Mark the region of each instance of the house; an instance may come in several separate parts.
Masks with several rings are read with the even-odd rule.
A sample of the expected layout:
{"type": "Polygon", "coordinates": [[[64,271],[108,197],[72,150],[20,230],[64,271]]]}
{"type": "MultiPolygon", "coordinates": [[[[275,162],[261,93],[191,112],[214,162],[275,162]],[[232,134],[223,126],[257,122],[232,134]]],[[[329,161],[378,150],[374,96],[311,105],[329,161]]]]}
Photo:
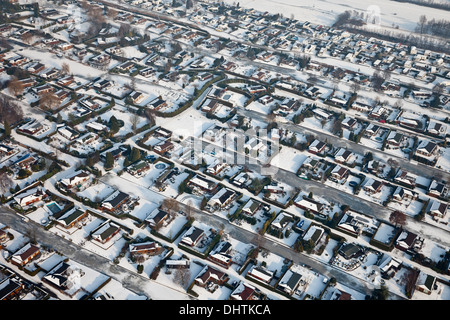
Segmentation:
{"type": "Polygon", "coordinates": [[[379,119],[383,119],[387,116],[388,112],[388,109],[380,105],[374,107],[373,108],[369,113],[368,115],[369,119],[374,119],[378,120],[379,119]]]}
{"type": "Polygon", "coordinates": [[[274,273],[260,266],[257,266],[255,265],[248,271],[247,276],[249,276],[264,283],[268,283],[267,284],[273,279],[274,273]]]}
{"type": "Polygon", "coordinates": [[[18,204],[19,206],[24,207],[45,199],[48,196],[43,188],[38,186],[39,187],[30,188],[18,194],[14,195],[14,199],[18,204]]]}
{"type": "Polygon", "coordinates": [[[133,104],[139,104],[145,97],[145,96],[142,92],[134,91],[129,95],[129,97],[133,104]]]}
{"type": "Polygon", "coordinates": [[[369,193],[370,194],[375,194],[379,192],[380,192],[381,188],[384,184],[384,183],[374,179],[370,178],[369,178],[363,187],[363,190],[369,193]]]}
{"type": "Polygon", "coordinates": [[[147,104],[147,107],[154,110],[158,110],[162,108],[167,107],[167,105],[168,105],[166,101],[158,97],[154,99],[147,104]]]}
{"type": "Polygon", "coordinates": [[[380,126],[376,125],[371,123],[367,128],[366,128],[364,133],[365,137],[369,138],[374,136],[377,135],[381,128],[380,126]]]}
{"type": "Polygon", "coordinates": [[[71,189],[75,187],[79,188],[86,184],[89,180],[89,173],[83,170],[78,170],[69,176],[60,180],[59,181],[60,185],[65,189],[67,190],[71,189]]]}
{"type": "Polygon", "coordinates": [[[190,260],[186,259],[181,259],[177,260],[167,259],[166,262],[166,268],[169,269],[189,269],[190,267],[190,260]]]}
{"type": "Polygon", "coordinates": [[[291,270],[287,270],[286,272],[280,280],[278,284],[278,288],[279,287],[286,293],[290,295],[292,295],[297,289],[300,284],[300,283],[302,276],[300,273],[295,272],[291,270]]]}
{"type": "Polygon", "coordinates": [[[326,145],[325,143],[320,141],[316,139],[309,145],[308,150],[310,153],[315,154],[321,154],[325,149],[326,145]]]}
{"type": "Polygon", "coordinates": [[[141,160],[136,163],[127,167],[127,172],[134,176],[142,176],[146,171],[150,170],[150,165],[147,161],[143,160],[141,160]]]}
{"type": "Polygon", "coordinates": [[[129,249],[130,253],[133,258],[140,255],[155,255],[159,252],[161,248],[159,244],[153,241],[149,241],[151,242],[137,243],[133,243],[129,245],[129,249]]]}
{"type": "Polygon", "coordinates": [[[418,155],[426,157],[430,157],[437,154],[439,148],[437,144],[430,141],[422,140],[416,150],[416,155],[418,155]]]}
{"type": "Polygon", "coordinates": [[[153,133],[154,136],[157,137],[161,137],[167,140],[168,139],[170,139],[172,134],[172,131],[166,129],[162,127],[158,127],[153,133]]]}
{"type": "Polygon", "coordinates": [[[448,204],[446,203],[441,202],[437,200],[431,199],[429,204],[427,213],[434,217],[443,218],[446,214],[448,208],[448,204]]]}
{"type": "Polygon", "coordinates": [[[167,211],[157,208],[151,212],[145,219],[150,228],[155,229],[156,229],[160,226],[161,226],[164,221],[169,218],[169,214],[167,211]]]}
{"type": "Polygon", "coordinates": [[[310,212],[314,214],[321,214],[324,208],[324,204],[309,198],[303,196],[301,200],[295,200],[294,203],[296,206],[306,211],[310,212]]]}
{"type": "Polygon", "coordinates": [[[355,127],[357,123],[357,120],[353,118],[349,117],[345,117],[341,124],[342,124],[343,127],[349,130],[354,130],[355,127]]]}
{"type": "Polygon", "coordinates": [[[414,246],[418,237],[418,235],[414,233],[410,232],[406,230],[403,230],[400,234],[396,241],[395,247],[400,250],[407,252],[413,249],[414,246]]]}
{"type": "Polygon", "coordinates": [[[339,165],[336,165],[330,174],[330,180],[341,183],[341,184],[344,183],[347,178],[349,174],[349,170],[346,168],[339,165]]]}
{"type": "Polygon", "coordinates": [[[20,283],[17,279],[13,278],[5,278],[7,279],[1,281],[0,284],[0,300],[2,301],[7,300],[11,300],[15,297],[21,293],[24,288],[24,285],[20,283]]]}
{"type": "Polygon", "coordinates": [[[283,100],[280,106],[280,108],[287,111],[296,110],[298,109],[300,105],[299,101],[298,101],[294,99],[286,98],[287,99],[283,100]]]}
{"type": "Polygon", "coordinates": [[[303,241],[310,241],[310,239],[315,246],[320,240],[325,232],[326,231],[322,228],[313,224],[311,224],[308,228],[303,236],[303,241]]]}
{"type": "Polygon", "coordinates": [[[426,294],[430,295],[433,290],[435,290],[436,281],[436,277],[427,274],[421,271],[420,272],[416,282],[416,288],[417,290],[426,294]]]}
{"type": "Polygon", "coordinates": [[[210,253],[207,258],[208,260],[213,262],[223,267],[228,269],[229,267],[232,263],[232,255],[231,257],[230,253],[232,250],[232,245],[230,242],[226,241],[222,241],[217,244],[217,245],[210,253]]]}
{"type": "Polygon", "coordinates": [[[254,216],[254,215],[259,208],[261,207],[261,203],[256,201],[252,199],[249,199],[243,208],[241,212],[249,216],[254,216]]]}
{"type": "Polygon", "coordinates": [[[416,187],[416,176],[411,174],[404,170],[402,170],[400,169],[393,180],[395,182],[399,184],[407,187],[413,189],[416,187]]]}
{"type": "Polygon", "coordinates": [[[195,284],[201,287],[204,287],[210,282],[214,283],[218,285],[222,285],[227,282],[229,278],[227,274],[217,269],[213,268],[209,266],[205,266],[199,274],[195,279],[195,284]]]}
{"type": "Polygon", "coordinates": [[[250,300],[259,300],[260,291],[255,287],[247,283],[241,282],[234,290],[231,294],[230,297],[231,300],[245,301],[250,300]]]}
{"type": "Polygon", "coordinates": [[[86,210],[81,210],[77,208],[73,208],[65,213],[63,215],[56,219],[56,223],[66,229],[69,229],[73,227],[78,223],[88,216],[88,211],[86,210]]]}
{"type": "Polygon", "coordinates": [[[128,72],[134,67],[134,63],[130,61],[127,61],[121,64],[116,67],[120,72],[128,72]]]}
{"type": "Polygon", "coordinates": [[[120,232],[121,228],[120,226],[108,220],[93,231],[91,234],[92,239],[99,242],[103,244],[107,243],[107,242],[120,232]]]}
{"type": "Polygon", "coordinates": [[[395,190],[392,196],[392,198],[394,201],[401,202],[406,199],[412,200],[416,200],[418,198],[418,194],[417,193],[405,188],[398,186],[395,190]]]}
{"type": "Polygon", "coordinates": [[[350,151],[344,148],[340,148],[335,154],[335,162],[342,164],[347,164],[350,160],[352,157],[353,153],[350,151]]]}
{"type": "Polygon", "coordinates": [[[404,136],[400,133],[395,131],[390,131],[386,139],[386,145],[390,146],[393,149],[397,149],[399,148],[404,136]]]}
{"type": "Polygon", "coordinates": [[[123,204],[130,200],[130,195],[119,190],[117,190],[101,203],[101,208],[103,211],[112,212],[118,211],[123,204]]]}
{"type": "Polygon", "coordinates": [[[426,132],[434,136],[440,136],[442,137],[446,135],[447,131],[447,127],[444,125],[435,121],[431,120],[428,125],[426,129],[426,132]]]}
{"type": "Polygon", "coordinates": [[[173,148],[174,150],[174,144],[170,141],[164,141],[157,144],[153,147],[153,150],[157,153],[161,155],[163,155],[172,150],[173,148]]]}
{"type": "Polygon", "coordinates": [[[64,137],[65,138],[71,141],[79,137],[80,133],[68,126],[63,126],[58,128],[58,133],[64,137]]]}
{"type": "Polygon", "coordinates": [[[217,187],[217,183],[214,182],[205,178],[205,177],[198,175],[197,175],[188,182],[188,186],[192,188],[198,188],[203,191],[209,192],[210,193],[214,191],[217,187]]]}
{"type": "Polygon", "coordinates": [[[338,253],[347,260],[348,260],[359,257],[360,256],[364,253],[363,249],[359,245],[352,243],[343,243],[339,249],[338,248],[338,253]]]}
{"type": "Polygon", "coordinates": [[[191,226],[191,227],[184,235],[181,240],[181,243],[186,245],[192,247],[196,246],[200,240],[204,237],[205,234],[203,230],[194,226],[191,226]]]}
{"type": "Polygon", "coordinates": [[[438,182],[437,180],[433,179],[430,184],[427,191],[427,195],[437,198],[442,197],[446,197],[448,192],[448,188],[446,185],[446,184],[438,182]]]}
{"type": "Polygon", "coordinates": [[[29,263],[35,257],[40,254],[40,248],[32,243],[29,243],[17,251],[13,254],[11,259],[11,263],[18,266],[22,266],[22,267],[29,263]]]}
{"type": "Polygon", "coordinates": [[[230,189],[226,188],[222,188],[208,201],[207,205],[208,205],[213,209],[217,210],[218,209],[223,209],[227,206],[234,200],[236,196],[236,192],[230,189]]]}

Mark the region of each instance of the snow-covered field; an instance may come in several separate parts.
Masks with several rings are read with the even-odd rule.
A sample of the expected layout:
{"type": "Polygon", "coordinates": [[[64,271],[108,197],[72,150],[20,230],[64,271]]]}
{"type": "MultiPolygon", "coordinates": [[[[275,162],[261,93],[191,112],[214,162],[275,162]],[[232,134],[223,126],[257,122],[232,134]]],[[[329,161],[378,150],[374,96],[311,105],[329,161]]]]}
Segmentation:
{"type": "MultiPolygon", "coordinates": [[[[429,20],[433,18],[437,20],[442,19],[448,19],[448,15],[447,11],[417,5],[386,0],[369,0],[365,1],[351,0],[342,1],[336,0],[244,0],[239,2],[240,6],[244,8],[254,8],[259,11],[263,12],[267,11],[273,14],[279,13],[288,18],[293,17],[301,21],[308,21],[312,23],[319,24],[332,25],[336,20],[337,16],[347,10],[351,11],[355,10],[359,13],[363,13],[368,17],[367,22],[372,24],[374,17],[376,22],[372,27],[376,28],[378,26],[392,28],[393,25],[408,31],[414,31],[421,15],[426,15],[429,20]]],[[[225,0],[225,3],[232,5],[236,1],[230,0],[225,0]]]]}

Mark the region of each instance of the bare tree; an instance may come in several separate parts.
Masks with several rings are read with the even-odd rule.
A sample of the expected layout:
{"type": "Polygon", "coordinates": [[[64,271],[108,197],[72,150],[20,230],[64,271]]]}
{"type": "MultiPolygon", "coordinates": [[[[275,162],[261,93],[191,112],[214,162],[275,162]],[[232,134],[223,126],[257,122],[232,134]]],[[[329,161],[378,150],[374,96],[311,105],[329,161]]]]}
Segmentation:
{"type": "Polygon", "coordinates": [[[177,268],[175,272],[174,273],[174,281],[183,287],[187,286],[188,285],[190,281],[191,273],[189,269],[185,269],[177,268]]]}
{"type": "Polygon", "coordinates": [[[179,210],[179,205],[178,201],[172,198],[165,198],[163,201],[161,206],[172,216],[174,212],[179,210]]]}
{"type": "Polygon", "coordinates": [[[402,212],[397,210],[395,211],[394,211],[390,214],[389,219],[390,222],[395,224],[396,228],[399,225],[403,226],[406,225],[406,215],[402,212]]]}
{"type": "Polygon", "coordinates": [[[13,185],[13,182],[6,172],[0,172],[0,190],[1,194],[5,194],[13,185]]]}
{"type": "Polygon", "coordinates": [[[10,81],[9,82],[7,87],[9,92],[14,95],[17,96],[22,94],[24,90],[24,86],[22,82],[16,78],[15,78],[10,81]]]}
{"type": "Polygon", "coordinates": [[[132,126],[133,133],[136,134],[138,123],[139,125],[140,116],[135,113],[133,113],[130,118],[130,122],[132,126]]]}
{"type": "Polygon", "coordinates": [[[59,105],[59,100],[56,95],[51,92],[46,92],[48,93],[44,93],[39,101],[39,105],[44,109],[51,109],[59,105]]]}
{"type": "Polygon", "coordinates": [[[61,70],[62,74],[67,75],[70,73],[70,67],[68,63],[64,62],[61,66],[61,70]]]}

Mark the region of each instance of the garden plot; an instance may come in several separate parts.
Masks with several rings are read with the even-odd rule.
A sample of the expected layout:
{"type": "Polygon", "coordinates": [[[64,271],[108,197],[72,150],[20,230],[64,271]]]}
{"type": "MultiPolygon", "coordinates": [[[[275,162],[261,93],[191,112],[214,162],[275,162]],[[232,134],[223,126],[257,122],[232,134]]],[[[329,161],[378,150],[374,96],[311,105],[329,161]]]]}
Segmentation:
{"type": "Polygon", "coordinates": [[[309,156],[305,153],[300,151],[293,148],[285,147],[285,146],[271,159],[270,164],[274,166],[291,172],[296,173],[303,163],[309,156]]]}
{"type": "Polygon", "coordinates": [[[271,216],[273,211],[271,209],[269,205],[263,205],[255,212],[253,216],[246,215],[246,214],[241,212],[238,218],[232,221],[232,223],[244,229],[251,231],[255,233],[262,229],[265,223],[271,216]]]}
{"type": "Polygon", "coordinates": [[[108,185],[101,182],[97,182],[96,184],[92,185],[86,189],[82,191],[77,193],[77,195],[81,197],[86,198],[94,202],[100,202],[102,201],[112,194],[115,190],[113,187],[108,185]]]}
{"type": "MultiPolygon", "coordinates": [[[[190,265],[188,269],[171,269],[163,267],[156,280],[158,282],[168,287],[181,291],[186,291],[190,284],[193,282],[204,266],[194,261],[190,261],[190,265]]],[[[179,253],[175,253],[167,260],[179,260],[184,257],[179,253]]],[[[196,289],[197,294],[198,293],[196,289]]]]}
{"type": "Polygon", "coordinates": [[[403,202],[391,201],[386,205],[391,209],[400,211],[412,217],[413,217],[420,213],[420,212],[424,205],[423,201],[409,199],[405,199],[401,201],[403,202]]]}
{"type": "Polygon", "coordinates": [[[252,279],[252,281],[264,283],[264,282],[273,287],[277,282],[279,277],[284,274],[289,267],[291,261],[288,259],[270,252],[263,248],[259,252],[257,258],[255,259],[256,263],[250,266],[249,270],[246,274],[246,278],[252,279]],[[258,276],[260,275],[255,271],[259,269],[266,270],[264,271],[268,272],[264,280],[258,276]]]}
{"type": "Polygon", "coordinates": [[[424,256],[428,258],[432,261],[436,263],[443,259],[448,249],[430,240],[426,239],[424,239],[422,248],[421,248],[419,253],[423,254],[424,256]]]}
{"type": "MultiPolygon", "coordinates": [[[[128,110],[125,106],[116,105],[111,109],[104,113],[99,116],[104,123],[108,123],[111,117],[114,116],[116,119],[124,121],[124,126],[120,127],[119,131],[116,134],[116,136],[123,136],[129,133],[134,132],[132,126],[134,114],[128,110]]],[[[138,119],[136,128],[138,129],[142,127],[148,123],[148,120],[144,117],[139,116],[138,119]]]]}
{"type": "MultiPolygon", "coordinates": [[[[186,225],[189,219],[188,218],[185,213],[173,213],[171,217],[164,221],[157,231],[158,233],[159,234],[172,240],[175,240],[175,238],[181,231],[186,225]]],[[[146,219],[150,218],[151,212],[146,218],[146,219]]]]}
{"type": "Polygon", "coordinates": [[[301,275],[298,288],[297,289],[292,296],[294,299],[302,300],[308,297],[312,299],[318,299],[327,286],[328,278],[308,268],[304,267],[300,265],[292,265],[290,269],[286,273],[280,280],[280,284],[287,282],[292,273],[296,273],[301,275]]]}

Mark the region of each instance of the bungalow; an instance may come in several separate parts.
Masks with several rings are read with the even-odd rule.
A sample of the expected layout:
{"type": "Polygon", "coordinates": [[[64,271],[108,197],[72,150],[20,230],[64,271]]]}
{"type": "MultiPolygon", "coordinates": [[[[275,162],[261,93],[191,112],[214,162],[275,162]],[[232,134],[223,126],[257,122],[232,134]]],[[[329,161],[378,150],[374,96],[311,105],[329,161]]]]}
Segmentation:
{"type": "Polygon", "coordinates": [[[154,110],[158,110],[162,108],[167,106],[167,102],[158,97],[154,99],[147,104],[147,107],[154,110]]]}
{"type": "Polygon", "coordinates": [[[448,188],[445,184],[441,183],[434,179],[433,179],[429,186],[426,194],[432,197],[446,197],[446,196],[448,192],[448,188]]]}
{"type": "Polygon", "coordinates": [[[357,123],[357,120],[353,118],[349,117],[346,117],[341,123],[343,127],[349,130],[353,130],[355,127],[357,123]]]}
{"type": "Polygon", "coordinates": [[[145,221],[149,226],[152,229],[156,229],[160,226],[161,226],[164,221],[169,218],[169,214],[167,211],[157,208],[151,212],[145,219],[145,221]]]}
{"type": "Polygon", "coordinates": [[[128,72],[134,67],[134,63],[130,61],[127,61],[121,64],[116,67],[120,72],[128,72]]]}
{"type": "Polygon", "coordinates": [[[341,165],[336,165],[334,169],[331,171],[330,175],[330,179],[333,181],[343,184],[347,178],[349,174],[349,170],[346,168],[339,166],[341,165]]]}
{"type": "Polygon", "coordinates": [[[253,286],[250,285],[246,283],[241,282],[234,290],[231,294],[230,297],[231,300],[238,300],[242,301],[253,300],[258,300],[259,290],[253,286]]]}
{"type": "Polygon", "coordinates": [[[77,208],[73,208],[64,214],[56,220],[56,223],[66,229],[69,229],[73,227],[82,220],[88,215],[88,211],[86,210],[84,211],[77,208]]]}
{"type": "Polygon", "coordinates": [[[423,273],[425,272],[420,271],[419,275],[416,282],[416,288],[417,290],[426,294],[430,295],[431,293],[435,288],[436,281],[436,277],[423,273]]]}
{"type": "Polygon", "coordinates": [[[335,154],[335,162],[342,164],[347,164],[350,160],[352,157],[353,153],[350,151],[344,148],[340,148],[335,154]]]}
{"type": "Polygon", "coordinates": [[[395,177],[393,181],[397,183],[410,188],[413,189],[416,187],[416,176],[415,176],[411,174],[406,171],[400,169],[395,177]]]}
{"type": "Polygon", "coordinates": [[[290,223],[294,221],[294,216],[291,214],[284,212],[280,212],[271,224],[271,228],[280,232],[283,232],[289,224],[290,223]]]}
{"type": "Polygon", "coordinates": [[[197,245],[199,241],[203,238],[205,234],[203,230],[194,226],[191,226],[191,227],[184,235],[181,240],[181,243],[188,246],[193,247],[197,245]]]}
{"type": "Polygon", "coordinates": [[[45,72],[43,72],[39,75],[43,78],[47,80],[57,78],[60,72],[60,71],[56,69],[53,68],[45,72]]]}
{"type": "Polygon", "coordinates": [[[300,284],[301,279],[302,275],[298,273],[288,269],[279,282],[278,285],[284,292],[290,295],[292,295],[297,289],[300,284]]]}
{"type": "Polygon", "coordinates": [[[1,282],[0,283],[0,300],[8,300],[12,299],[19,294],[24,289],[24,285],[20,283],[17,279],[13,278],[7,278],[1,282]]]}
{"type": "Polygon", "coordinates": [[[313,224],[311,224],[308,228],[306,232],[303,236],[303,241],[307,241],[311,240],[315,246],[318,242],[319,242],[325,232],[325,230],[324,229],[313,224]]]}
{"type": "Polygon", "coordinates": [[[281,108],[287,111],[296,110],[297,110],[300,105],[299,101],[292,99],[287,98],[281,103],[280,108],[281,108]]]}
{"type": "Polygon", "coordinates": [[[308,211],[315,214],[321,214],[324,208],[324,204],[321,203],[312,199],[306,197],[302,197],[302,199],[298,201],[299,200],[295,200],[294,203],[296,206],[306,211],[308,211]]]}
{"type": "Polygon", "coordinates": [[[213,209],[222,209],[224,208],[228,205],[234,200],[236,196],[236,192],[230,189],[227,188],[223,188],[217,192],[208,202],[207,204],[213,209]]]}
{"type": "Polygon", "coordinates": [[[254,215],[256,212],[261,207],[261,203],[254,200],[253,199],[249,199],[243,208],[241,212],[249,216],[254,216],[254,215]]]}
{"type": "Polygon", "coordinates": [[[232,263],[232,257],[230,254],[232,247],[231,243],[227,241],[222,241],[217,244],[217,245],[211,252],[208,256],[207,258],[208,260],[221,266],[228,269],[229,267],[232,263]]]}
{"type": "Polygon", "coordinates": [[[159,252],[160,248],[161,248],[159,244],[153,241],[149,241],[151,242],[137,243],[133,243],[129,245],[129,250],[132,257],[134,258],[137,256],[146,254],[147,255],[155,255],[159,252]]]}
{"type": "Polygon", "coordinates": [[[57,81],[57,84],[61,86],[66,86],[66,87],[76,81],[72,75],[68,75],[62,78],[57,81]]]}
{"type": "Polygon", "coordinates": [[[373,107],[373,109],[369,112],[368,117],[371,119],[384,119],[388,112],[388,109],[380,105],[373,107]]]}
{"type": "Polygon", "coordinates": [[[326,146],[326,144],[325,143],[320,141],[316,139],[309,145],[308,150],[310,153],[315,154],[321,154],[324,150],[326,146]]]}
{"type": "Polygon", "coordinates": [[[429,141],[423,140],[422,140],[416,150],[416,156],[417,154],[421,156],[430,157],[436,154],[439,149],[438,145],[435,143],[429,141]]]}
{"type": "Polygon", "coordinates": [[[418,235],[414,233],[404,230],[403,230],[399,236],[396,241],[395,247],[400,250],[406,252],[412,250],[418,237],[418,235]]]}
{"type": "Polygon", "coordinates": [[[76,187],[80,188],[82,186],[86,184],[86,183],[89,179],[89,173],[83,170],[78,170],[69,176],[63,179],[59,180],[60,184],[64,189],[68,190],[73,188],[76,187]]]}
{"type": "Polygon", "coordinates": [[[248,271],[247,275],[250,277],[268,284],[272,280],[274,275],[273,272],[270,271],[260,266],[254,266],[248,271]]]}
{"type": "Polygon", "coordinates": [[[30,188],[25,191],[14,196],[14,200],[18,203],[19,206],[24,207],[32,204],[42,200],[47,197],[47,195],[44,189],[40,187],[36,187],[34,188],[30,188]]]}
{"type": "Polygon", "coordinates": [[[130,100],[135,104],[139,104],[145,97],[146,96],[142,93],[137,91],[133,91],[129,96],[130,100]]]}
{"type": "Polygon", "coordinates": [[[173,148],[174,150],[174,144],[170,141],[163,141],[154,146],[153,150],[157,153],[161,155],[163,155],[172,150],[173,148]]]}
{"type": "Polygon", "coordinates": [[[108,220],[97,228],[91,234],[92,239],[101,243],[104,244],[108,242],[111,239],[117,234],[119,233],[121,229],[120,226],[108,220]]]}
{"type": "Polygon", "coordinates": [[[141,160],[136,163],[132,165],[127,168],[127,172],[134,176],[140,176],[145,172],[149,170],[150,170],[150,165],[147,161],[143,160],[141,160]]]}
{"type": "Polygon", "coordinates": [[[207,179],[202,176],[198,175],[197,175],[188,182],[188,186],[192,188],[198,188],[203,191],[209,192],[213,192],[217,187],[217,183],[207,179]]]}
{"type": "Polygon", "coordinates": [[[392,196],[392,198],[394,201],[401,202],[405,199],[407,199],[414,200],[418,198],[418,194],[417,193],[399,186],[399,187],[396,188],[392,196]]]}
{"type": "Polygon", "coordinates": [[[169,269],[189,269],[190,267],[190,260],[186,259],[182,259],[176,260],[167,259],[166,262],[166,268],[169,269]]]}
{"type": "Polygon", "coordinates": [[[130,200],[130,195],[119,190],[117,190],[101,203],[101,208],[103,211],[114,212],[120,209],[120,207],[124,204],[129,200],[130,200]]]}
{"type": "Polygon", "coordinates": [[[431,199],[430,202],[427,213],[434,217],[436,217],[443,218],[446,214],[448,206],[448,204],[446,203],[441,202],[437,200],[431,199]]]}
{"type": "Polygon", "coordinates": [[[227,274],[217,269],[213,268],[209,266],[205,266],[199,274],[195,279],[195,284],[201,287],[204,287],[210,282],[220,285],[222,285],[226,282],[227,282],[229,278],[227,274]]]}
{"type": "Polygon", "coordinates": [[[29,243],[17,251],[12,255],[11,262],[15,265],[20,266],[24,266],[27,264],[40,253],[40,248],[32,243],[29,243]]]}
{"type": "Polygon", "coordinates": [[[154,132],[153,135],[156,137],[161,137],[166,139],[170,139],[172,134],[172,131],[166,129],[162,127],[158,127],[154,132]]]}
{"type": "Polygon", "coordinates": [[[36,74],[44,70],[45,69],[45,65],[39,62],[36,62],[32,64],[32,65],[27,68],[27,71],[33,74],[36,74]]]}
{"type": "Polygon", "coordinates": [[[427,132],[428,133],[435,136],[445,136],[447,131],[447,127],[444,125],[440,123],[434,121],[430,121],[428,125],[426,130],[427,132]]]}
{"type": "Polygon", "coordinates": [[[376,125],[371,123],[365,130],[364,135],[365,137],[369,138],[374,136],[377,135],[381,128],[380,126],[376,125]]]}
{"type": "Polygon", "coordinates": [[[388,136],[386,139],[386,145],[389,145],[393,149],[397,149],[399,148],[404,136],[400,133],[395,131],[390,131],[388,136]]]}
{"type": "Polygon", "coordinates": [[[367,182],[364,184],[363,189],[365,191],[370,194],[375,194],[379,192],[380,192],[381,188],[384,184],[383,182],[369,178],[367,182]]]}

